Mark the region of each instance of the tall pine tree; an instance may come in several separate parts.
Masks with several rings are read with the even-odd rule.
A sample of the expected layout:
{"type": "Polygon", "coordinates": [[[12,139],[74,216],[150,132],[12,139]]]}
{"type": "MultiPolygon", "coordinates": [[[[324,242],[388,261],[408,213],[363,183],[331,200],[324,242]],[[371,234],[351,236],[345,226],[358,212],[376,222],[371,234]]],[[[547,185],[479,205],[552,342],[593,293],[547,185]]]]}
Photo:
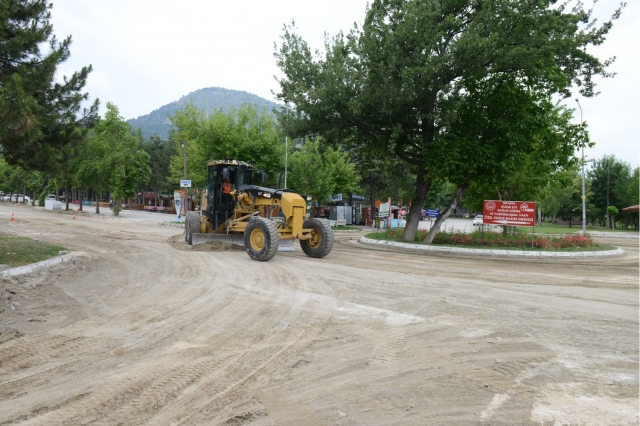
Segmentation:
{"type": "Polygon", "coordinates": [[[41,0],[1,0],[0,5],[0,151],[9,164],[19,165],[26,169],[49,171],[54,170],[62,148],[81,140],[85,134],[98,120],[98,99],[88,108],[82,109],[81,102],[88,100],[88,94],[81,92],[91,71],[91,66],[85,67],[58,83],[54,81],[56,68],[70,56],[71,36],[59,42],[53,34],[53,28],[49,21],[51,4],[41,0]]]}

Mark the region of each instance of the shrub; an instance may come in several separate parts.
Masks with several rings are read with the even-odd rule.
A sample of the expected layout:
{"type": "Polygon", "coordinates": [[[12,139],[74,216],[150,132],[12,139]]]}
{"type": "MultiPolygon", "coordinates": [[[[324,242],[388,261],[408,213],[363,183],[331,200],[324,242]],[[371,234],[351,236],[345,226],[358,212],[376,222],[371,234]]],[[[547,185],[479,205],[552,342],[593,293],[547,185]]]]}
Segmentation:
{"type": "MultiPolygon", "coordinates": [[[[487,247],[507,247],[522,248],[531,247],[531,234],[522,234],[506,235],[488,232],[484,234],[484,244],[483,241],[481,231],[477,230],[469,234],[458,231],[448,231],[444,230],[437,233],[432,244],[452,245],[457,246],[479,246],[483,245],[487,247]]],[[[543,250],[554,250],[593,246],[593,240],[590,236],[574,235],[567,235],[554,237],[544,236],[534,236],[534,247],[543,250]]],[[[388,234],[393,239],[397,239],[401,238],[405,228],[390,228],[388,234]]],[[[417,230],[415,242],[422,242],[427,234],[427,230],[417,230]]]]}

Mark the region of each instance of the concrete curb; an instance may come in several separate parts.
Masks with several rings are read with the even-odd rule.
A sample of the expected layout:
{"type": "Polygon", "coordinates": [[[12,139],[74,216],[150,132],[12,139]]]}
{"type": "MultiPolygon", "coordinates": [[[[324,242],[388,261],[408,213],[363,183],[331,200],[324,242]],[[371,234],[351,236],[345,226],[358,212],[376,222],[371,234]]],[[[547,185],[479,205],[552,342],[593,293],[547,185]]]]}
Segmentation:
{"type": "Polygon", "coordinates": [[[0,272],[0,277],[5,277],[21,275],[31,273],[35,271],[40,268],[52,266],[61,263],[71,261],[72,255],[68,253],[48,259],[39,262],[10,269],[0,272]]]}
{"type": "Polygon", "coordinates": [[[391,248],[403,251],[436,255],[445,255],[443,254],[470,256],[501,257],[545,258],[559,258],[578,257],[582,258],[593,257],[615,257],[622,256],[626,253],[621,249],[602,251],[576,252],[538,252],[532,251],[510,250],[472,249],[470,248],[433,246],[405,243],[385,240],[377,240],[361,237],[359,243],[370,246],[391,248]]]}
{"type": "Polygon", "coordinates": [[[640,234],[636,234],[619,232],[620,233],[612,232],[591,232],[587,234],[592,237],[615,238],[621,238],[638,239],[640,238],[640,234]]]}

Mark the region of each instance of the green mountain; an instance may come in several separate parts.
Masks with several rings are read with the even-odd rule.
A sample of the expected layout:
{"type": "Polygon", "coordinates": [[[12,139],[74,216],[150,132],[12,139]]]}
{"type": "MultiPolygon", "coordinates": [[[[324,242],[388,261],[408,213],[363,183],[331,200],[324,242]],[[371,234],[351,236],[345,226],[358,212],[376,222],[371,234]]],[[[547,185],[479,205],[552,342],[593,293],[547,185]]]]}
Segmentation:
{"type": "Polygon", "coordinates": [[[178,110],[182,109],[185,103],[191,100],[196,107],[204,110],[208,116],[215,110],[221,109],[226,111],[233,107],[237,108],[245,104],[255,104],[260,109],[265,108],[270,113],[274,108],[279,109],[279,105],[263,98],[243,91],[231,90],[215,87],[200,89],[190,93],[171,103],[163,106],[146,115],[133,119],[127,120],[134,130],[141,129],[144,137],[148,138],[156,132],[163,139],[168,139],[168,134],[171,127],[168,115],[172,115],[178,110]]]}

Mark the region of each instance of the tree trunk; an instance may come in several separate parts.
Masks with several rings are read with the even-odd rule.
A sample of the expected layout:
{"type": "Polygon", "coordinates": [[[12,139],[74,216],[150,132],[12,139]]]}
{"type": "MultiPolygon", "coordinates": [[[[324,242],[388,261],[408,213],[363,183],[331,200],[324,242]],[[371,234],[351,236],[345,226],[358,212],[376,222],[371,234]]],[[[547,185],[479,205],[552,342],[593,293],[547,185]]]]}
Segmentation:
{"type": "Polygon", "coordinates": [[[121,207],[121,199],[119,196],[118,198],[114,200],[114,208],[113,212],[115,217],[119,217],[119,215],[121,207]]]}
{"type": "Polygon", "coordinates": [[[542,224],[542,217],[541,208],[542,207],[538,206],[538,226],[541,226],[542,224]]]}
{"type": "Polygon", "coordinates": [[[96,214],[99,214],[100,212],[99,207],[101,196],[102,194],[100,193],[98,194],[96,194],[96,214]]]}
{"type": "Polygon", "coordinates": [[[69,184],[65,185],[65,198],[66,206],[65,210],[68,211],[69,211],[69,206],[71,195],[70,196],[71,191],[68,185],[69,184]]]}
{"type": "Polygon", "coordinates": [[[373,171],[370,171],[370,178],[369,176],[370,183],[370,205],[371,211],[370,218],[372,222],[372,227],[375,223],[375,206],[376,202],[375,187],[375,180],[374,176],[373,171]]]}
{"type": "Polygon", "coordinates": [[[79,200],[79,211],[82,212],[83,212],[83,202],[84,196],[83,198],[84,192],[83,190],[79,190],[78,192],[79,200]]]}
{"type": "Polygon", "coordinates": [[[427,179],[424,171],[420,170],[417,175],[415,197],[409,209],[409,216],[403,233],[402,240],[414,242],[420,219],[422,207],[426,198],[426,195],[431,185],[431,179],[427,179]]]}
{"type": "Polygon", "coordinates": [[[455,209],[459,201],[469,185],[465,183],[466,184],[458,185],[456,192],[449,205],[442,214],[438,217],[433,226],[432,226],[423,242],[426,244],[431,244],[442,224],[451,214],[455,209]]]}

